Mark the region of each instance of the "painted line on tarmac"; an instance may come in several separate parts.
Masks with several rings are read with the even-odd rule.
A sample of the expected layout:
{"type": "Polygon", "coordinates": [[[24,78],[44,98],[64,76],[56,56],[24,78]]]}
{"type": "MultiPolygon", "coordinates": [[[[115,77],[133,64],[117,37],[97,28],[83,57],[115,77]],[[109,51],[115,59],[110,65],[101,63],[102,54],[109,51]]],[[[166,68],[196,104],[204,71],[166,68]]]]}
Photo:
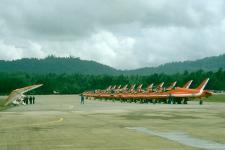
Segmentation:
{"type": "Polygon", "coordinates": [[[31,126],[37,126],[41,125],[52,124],[61,122],[65,119],[64,118],[60,118],[57,120],[52,121],[48,122],[45,122],[41,123],[31,124],[31,126]]]}
{"type": "Polygon", "coordinates": [[[213,141],[205,140],[193,137],[192,137],[186,133],[182,132],[160,132],[152,130],[147,128],[141,127],[126,127],[126,128],[131,130],[135,130],[142,133],[150,135],[156,136],[169,140],[182,144],[188,146],[210,150],[225,150],[225,144],[218,143],[213,141]]]}
{"type": "Polygon", "coordinates": [[[23,127],[38,126],[52,124],[59,123],[63,121],[65,119],[61,117],[62,118],[58,118],[57,120],[55,120],[47,122],[36,123],[27,125],[23,125],[15,126],[8,127],[0,128],[0,130],[7,129],[18,128],[23,127]]]}

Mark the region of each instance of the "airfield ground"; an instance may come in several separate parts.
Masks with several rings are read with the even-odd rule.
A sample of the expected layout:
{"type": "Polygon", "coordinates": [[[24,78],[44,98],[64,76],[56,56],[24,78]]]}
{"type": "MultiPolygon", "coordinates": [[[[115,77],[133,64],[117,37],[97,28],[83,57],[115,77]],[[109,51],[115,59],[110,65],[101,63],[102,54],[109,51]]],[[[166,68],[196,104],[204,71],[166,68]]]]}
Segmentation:
{"type": "Polygon", "coordinates": [[[87,150],[104,150],[106,149],[119,150],[123,149],[128,150],[134,149],[145,150],[153,149],[154,150],[189,150],[212,149],[224,149],[225,139],[225,103],[207,103],[199,106],[197,102],[193,102],[187,105],[147,104],[131,104],[127,103],[96,101],[87,100],[84,105],[80,105],[79,97],[75,95],[64,96],[56,95],[54,96],[36,96],[36,105],[31,105],[15,107],[0,112],[0,150],[72,150],[76,149],[87,150]]]}

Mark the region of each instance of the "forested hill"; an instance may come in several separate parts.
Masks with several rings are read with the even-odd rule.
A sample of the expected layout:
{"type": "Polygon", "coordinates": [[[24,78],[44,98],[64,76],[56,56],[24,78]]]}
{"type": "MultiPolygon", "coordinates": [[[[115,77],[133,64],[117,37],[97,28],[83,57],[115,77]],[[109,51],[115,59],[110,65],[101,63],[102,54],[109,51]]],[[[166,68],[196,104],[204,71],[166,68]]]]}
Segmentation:
{"type": "Polygon", "coordinates": [[[18,59],[20,60],[6,61],[0,60],[0,72],[4,72],[11,73],[15,72],[34,73],[42,74],[51,73],[61,74],[65,73],[72,74],[72,73],[87,74],[91,74],[95,75],[100,74],[115,74],[119,71],[111,67],[98,63],[94,61],[80,60],[79,58],[67,57],[68,58],[50,56],[44,59],[28,58],[18,59]]]}
{"type": "Polygon", "coordinates": [[[225,54],[219,56],[209,57],[202,59],[194,61],[190,61],[178,62],[169,63],[156,67],[152,67],[144,68],[133,70],[125,70],[123,71],[114,69],[114,68],[98,63],[94,61],[81,60],[78,58],[69,57],[65,58],[50,56],[44,59],[26,58],[17,60],[9,61],[0,60],[0,72],[15,73],[13,72],[36,73],[40,74],[53,73],[60,74],[65,73],[72,74],[72,73],[97,75],[101,74],[116,75],[122,74],[129,75],[147,75],[155,73],[161,73],[172,74],[180,72],[181,73],[186,70],[190,72],[196,71],[201,69],[207,71],[216,71],[220,68],[225,69],[225,54]]]}
{"type": "Polygon", "coordinates": [[[124,71],[126,75],[127,74],[133,74],[146,75],[156,73],[163,73],[170,74],[181,73],[187,70],[187,71],[192,72],[199,70],[209,71],[213,71],[214,72],[221,68],[224,69],[225,69],[225,54],[218,56],[208,57],[194,61],[175,62],[169,63],[164,64],[157,67],[150,67],[142,68],[134,70],[130,70],[124,71]]]}

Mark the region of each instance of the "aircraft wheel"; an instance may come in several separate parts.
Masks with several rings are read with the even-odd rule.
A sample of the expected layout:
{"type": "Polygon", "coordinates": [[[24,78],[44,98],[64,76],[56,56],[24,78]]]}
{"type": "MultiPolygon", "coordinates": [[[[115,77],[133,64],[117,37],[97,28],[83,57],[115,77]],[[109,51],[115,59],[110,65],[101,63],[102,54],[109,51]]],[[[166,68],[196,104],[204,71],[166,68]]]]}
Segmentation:
{"type": "Polygon", "coordinates": [[[203,105],[203,100],[200,100],[199,103],[201,105],[203,105]]]}

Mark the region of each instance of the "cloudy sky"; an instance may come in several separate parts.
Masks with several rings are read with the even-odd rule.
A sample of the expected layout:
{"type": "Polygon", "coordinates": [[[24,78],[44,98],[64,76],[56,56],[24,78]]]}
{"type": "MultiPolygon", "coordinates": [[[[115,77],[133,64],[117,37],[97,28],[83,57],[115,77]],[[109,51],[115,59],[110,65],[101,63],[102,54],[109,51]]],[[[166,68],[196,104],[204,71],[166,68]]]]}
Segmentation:
{"type": "Polygon", "coordinates": [[[225,53],[225,0],[47,0],[0,0],[0,59],[7,60],[17,59],[27,57],[34,57],[43,58],[51,54],[58,56],[74,56],[82,59],[93,60],[120,69],[131,69],[149,66],[154,66],[168,62],[174,61],[193,60],[209,56],[213,56],[225,53]]]}

